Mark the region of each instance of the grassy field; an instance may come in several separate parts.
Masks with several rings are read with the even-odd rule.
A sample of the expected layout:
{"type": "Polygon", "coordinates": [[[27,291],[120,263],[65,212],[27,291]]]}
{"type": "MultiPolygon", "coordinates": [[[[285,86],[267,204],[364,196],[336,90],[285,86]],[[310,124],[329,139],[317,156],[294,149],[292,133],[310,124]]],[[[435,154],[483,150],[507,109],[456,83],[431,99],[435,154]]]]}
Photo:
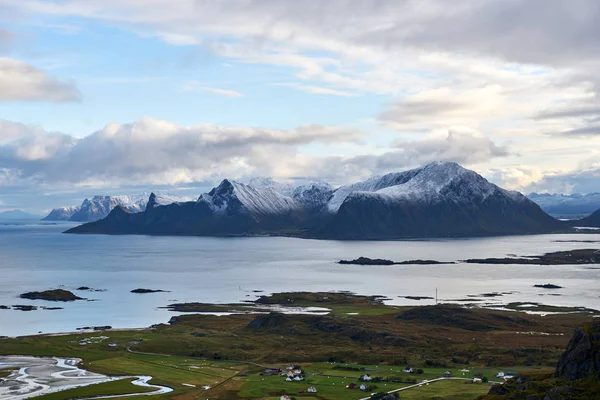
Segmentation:
{"type": "Polygon", "coordinates": [[[132,379],[123,379],[115,381],[87,386],[58,392],[37,397],[40,400],[58,400],[73,399],[82,397],[126,394],[150,392],[156,389],[136,386],[131,383],[132,379]]]}
{"type": "Polygon", "coordinates": [[[481,395],[487,394],[490,384],[474,384],[459,380],[445,380],[443,381],[434,382],[429,385],[425,385],[412,389],[403,391],[399,393],[401,399],[418,400],[470,400],[475,399],[481,395]]]}
{"type": "MultiPolygon", "coordinates": [[[[369,394],[345,388],[365,373],[382,378],[374,391],[387,391],[408,386],[409,382],[440,377],[448,369],[456,376],[470,378],[479,372],[493,382],[498,371],[544,370],[553,367],[568,341],[574,328],[590,319],[586,314],[557,314],[544,317],[522,313],[460,308],[455,306],[403,307],[387,307],[377,298],[343,294],[297,293],[261,298],[263,305],[278,304],[326,307],[332,310],[332,315],[322,316],[277,314],[216,316],[192,314],[174,318],[171,324],[143,330],[0,339],[0,355],[23,354],[41,356],[82,357],[84,368],[111,376],[148,375],[154,377],[150,383],[172,387],[175,391],[160,397],[175,399],[277,399],[284,393],[302,399],[359,399],[369,394]],[[290,363],[299,363],[306,372],[304,382],[286,382],[284,377],[259,375],[268,366],[284,368],[290,363]],[[401,372],[406,365],[424,370],[420,375],[401,372]],[[318,394],[305,393],[309,386],[317,386],[318,394]],[[89,340],[104,335],[110,338],[89,340]]],[[[487,392],[487,384],[466,384],[458,380],[436,382],[423,387],[402,391],[402,398],[472,399],[487,392]]],[[[140,389],[125,381],[79,388],[74,397],[99,395],[99,390],[126,393],[140,389]]]]}

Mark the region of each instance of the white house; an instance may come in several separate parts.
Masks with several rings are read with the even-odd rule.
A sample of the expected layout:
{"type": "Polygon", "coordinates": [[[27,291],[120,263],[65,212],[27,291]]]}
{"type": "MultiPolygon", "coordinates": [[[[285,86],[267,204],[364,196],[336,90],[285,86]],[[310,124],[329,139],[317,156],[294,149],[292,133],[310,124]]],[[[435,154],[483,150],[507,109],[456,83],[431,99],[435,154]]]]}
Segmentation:
{"type": "Polygon", "coordinates": [[[474,383],[482,383],[482,379],[480,378],[474,377],[472,381],[474,383]]]}
{"type": "Polygon", "coordinates": [[[290,398],[289,396],[284,394],[284,396],[283,394],[280,398],[280,400],[289,400],[290,398]]]}
{"type": "Polygon", "coordinates": [[[502,371],[501,371],[497,373],[496,377],[499,378],[504,378],[505,376],[504,372],[502,371]]]}
{"type": "Polygon", "coordinates": [[[368,390],[367,384],[366,386],[364,383],[360,385],[359,388],[361,391],[365,391],[368,390]]]}
{"type": "Polygon", "coordinates": [[[317,393],[317,389],[314,387],[309,387],[307,391],[310,393],[317,393]]]}
{"type": "Polygon", "coordinates": [[[403,372],[408,373],[413,373],[413,369],[412,368],[407,366],[403,371],[403,372]]]}
{"type": "Polygon", "coordinates": [[[363,375],[361,378],[363,381],[371,381],[372,379],[372,377],[368,374],[363,375]]]}
{"type": "Polygon", "coordinates": [[[305,379],[301,376],[295,376],[293,379],[293,381],[302,381],[305,379]]]}

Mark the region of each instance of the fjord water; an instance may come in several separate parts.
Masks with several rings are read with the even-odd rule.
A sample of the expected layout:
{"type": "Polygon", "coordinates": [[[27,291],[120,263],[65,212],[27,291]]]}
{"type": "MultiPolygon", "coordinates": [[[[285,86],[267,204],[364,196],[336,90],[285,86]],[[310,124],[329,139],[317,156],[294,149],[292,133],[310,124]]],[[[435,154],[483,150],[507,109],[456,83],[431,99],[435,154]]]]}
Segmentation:
{"type": "Polygon", "coordinates": [[[600,310],[599,284],[600,266],[586,265],[548,266],[455,264],[451,265],[417,265],[371,266],[339,265],[335,261],[363,256],[396,260],[427,259],[446,261],[514,255],[522,256],[579,248],[600,248],[600,243],[562,242],[575,240],[600,241],[600,235],[540,235],[466,239],[395,241],[322,241],[272,237],[237,238],[80,235],[60,233],[73,225],[63,223],[51,224],[34,221],[4,223],[0,221],[0,305],[16,305],[61,306],[62,310],[38,310],[34,311],[0,310],[0,336],[6,336],[73,331],[78,327],[108,325],[118,328],[135,328],[168,321],[175,313],[158,308],[174,302],[236,302],[253,299],[261,293],[286,291],[351,291],[359,294],[388,296],[393,304],[433,304],[431,300],[417,301],[404,299],[397,296],[434,296],[437,287],[440,300],[454,300],[488,292],[515,292],[509,295],[487,300],[502,302],[523,301],[565,306],[584,306],[600,310]],[[24,292],[45,290],[60,287],[95,301],[56,303],[21,299],[17,296],[24,292]],[[164,289],[166,293],[140,294],[129,293],[134,288],[164,289]],[[554,291],[532,287],[545,282],[565,287],[554,291]],[[106,291],[76,291],[80,285],[106,291]]]}

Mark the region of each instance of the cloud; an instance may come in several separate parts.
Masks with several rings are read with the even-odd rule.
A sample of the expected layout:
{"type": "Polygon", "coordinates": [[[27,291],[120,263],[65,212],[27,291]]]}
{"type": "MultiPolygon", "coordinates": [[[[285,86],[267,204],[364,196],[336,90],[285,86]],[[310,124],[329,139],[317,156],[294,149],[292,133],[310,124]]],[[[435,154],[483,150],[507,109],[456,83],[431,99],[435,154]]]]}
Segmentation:
{"type": "Polygon", "coordinates": [[[189,81],[184,86],[184,90],[189,91],[202,91],[208,93],[215,94],[228,97],[237,98],[244,97],[244,94],[234,90],[230,90],[226,89],[204,86],[198,82],[194,81],[189,81]]]}
{"type": "Polygon", "coordinates": [[[216,176],[242,176],[276,159],[275,168],[287,162],[284,156],[289,155],[292,160],[301,145],[317,142],[323,143],[354,142],[361,141],[363,133],[350,129],[317,125],[305,125],[292,130],[282,130],[244,127],[227,127],[204,124],[185,127],[167,121],[150,118],[143,118],[130,124],[108,124],[102,129],[82,138],[78,138],[55,132],[48,132],[21,124],[5,121],[0,122],[0,164],[6,171],[6,182],[18,179],[43,184],[77,183],[82,185],[110,181],[118,183],[135,181],[162,184],[175,184],[199,181],[216,176]]]}
{"type": "Polygon", "coordinates": [[[292,83],[277,83],[276,86],[281,86],[293,88],[301,91],[313,94],[327,95],[343,97],[356,97],[358,94],[352,92],[333,89],[329,88],[307,85],[298,84],[292,83]]]}
{"type": "Polygon", "coordinates": [[[452,131],[444,133],[438,133],[421,140],[409,141],[398,141],[393,145],[393,149],[379,154],[369,154],[343,157],[337,156],[304,159],[298,167],[297,174],[303,171],[311,171],[311,179],[324,179],[339,184],[347,183],[376,174],[399,171],[424,165],[434,161],[453,161],[465,165],[470,165],[487,162],[497,158],[507,157],[512,154],[507,147],[497,145],[489,139],[475,132],[463,131],[452,131]]]}
{"type": "Polygon", "coordinates": [[[499,146],[476,132],[456,131],[430,135],[426,139],[411,141],[397,141],[387,152],[350,156],[312,156],[302,151],[302,146],[314,143],[328,144],[361,143],[365,133],[349,128],[317,125],[306,125],[290,130],[219,126],[208,124],[181,126],[171,122],[146,117],[129,124],[110,123],[102,129],[82,138],[77,138],[57,132],[47,132],[34,127],[7,121],[0,121],[0,163],[3,167],[4,179],[0,172],[0,186],[43,186],[56,188],[74,184],[81,187],[111,185],[115,187],[133,182],[150,185],[174,185],[218,180],[227,177],[237,179],[253,175],[270,176],[286,179],[309,176],[314,179],[330,179],[335,182],[343,183],[375,174],[400,170],[438,160],[453,161],[468,165],[506,156],[512,153],[504,146],[499,146]]]}
{"type": "Polygon", "coordinates": [[[61,81],[49,76],[42,71],[21,61],[9,58],[0,58],[0,101],[45,101],[59,103],[77,101],[81,101],[81,95],[75,86],[71,83],[61,81]]]}

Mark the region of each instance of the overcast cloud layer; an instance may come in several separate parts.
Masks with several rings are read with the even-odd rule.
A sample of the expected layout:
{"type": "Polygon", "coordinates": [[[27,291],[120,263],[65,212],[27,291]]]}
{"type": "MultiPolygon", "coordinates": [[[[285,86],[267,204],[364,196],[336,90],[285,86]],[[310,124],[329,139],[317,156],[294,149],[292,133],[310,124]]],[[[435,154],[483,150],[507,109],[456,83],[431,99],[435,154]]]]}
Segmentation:
{"type": "Polygon", "coordinates": [[[181,1],[155,0],[74,0],[68,1],[0,0],[0,14],[8,27],[0,29],[0,105],[16,103],[28,108],[45,101],[44,116],[14,118],[8,111],[0,114],[0,186],[5,193],[44,187],[48,192],[61,191],[74,185],[92,190],[119,190],[133,180],[150,188],[154,185],[208,184],[225,177],[241,179],[253,175],[272,175],[282,180],[322,179],[341,184],[375,174],[414,167],[436,160],[450,160],[465,164],[502,186],[523,191],[584,192],[600,191],[600,2],[593,0],[464,0],[451,2],[443,0],[310,0],[295,2],[284,0],[181,1]],[[184,51],[185,58],[176,62],[198,72],[196,76],[166,79],[164,85],[146,77],[149,61],[115,55],[101,46],[112,35],[118,35],[120,42],[137,44],[141,54],[184,51]],[[115,69],[104,81],[112,83],[110,96],[116,100],[133,94],[144,84],[148,94],[131,103],[131,114],[103,99],[102,86],[85,84],[95,74],[93,57],[115,69]],[[62,119],[77,119],[77,110],[102,109],[107,118],[79,131],[52,132],[62,119]],[[41,34],[49,32],[59,38],[81,35],[81,43],[68,48],[61,40],[42,42],[41,34]],[[313,112],[311,97],[331,111],[341,123],[323,123],[328,113],[313,112]],[[196,99],[201,102],[202,117],[195,120],[193,107],[182,124],[180,111],[196,99]],[[278,118],[283,103],[299,123],[283,127],[278,118]],[[157,112],[153,102],[159,101],[171,87],[181,92],[157,112]],[[259,125],[251,114],[241,124],[234,117],[249,109],[260,111],[259,125]],[[357,110],[371,110],[357,118],[357,110]],[[46,111],[55,106],[56,115],[46,111]]]}

